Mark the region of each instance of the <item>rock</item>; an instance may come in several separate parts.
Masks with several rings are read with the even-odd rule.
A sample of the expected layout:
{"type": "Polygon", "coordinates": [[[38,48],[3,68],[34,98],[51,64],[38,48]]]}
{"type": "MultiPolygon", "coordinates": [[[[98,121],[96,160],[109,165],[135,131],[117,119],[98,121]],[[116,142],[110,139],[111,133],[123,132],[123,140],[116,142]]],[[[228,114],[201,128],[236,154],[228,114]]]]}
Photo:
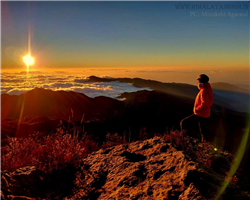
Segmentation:
{"type": "Polygon", "coordinates": [[[5,199],[4,196],[3,192],[4,191],[0,190],[0,200],[4,200],[5,199]]]}
{"type": "Polygon", "coordinates": [[[9,186],[9,183],[11,179],[10,179],[9,175],[3,172],[1,172],[1,189],[4,190],[8,190],[9,186]]]}
{"type": "Polygon", "coordinates": [[[200,193],[199,190],[195,187],[193,183],[191,183],[187,189],[180,195],[178,200],[204,200],[204,199],[201,195],[200,197],[200,193]]]}
{"type": "MultiPolygon", "coordinates": [[[[130,143],[126,149],[121,145],[115,147],[111,150],[105,150],[109,153],[103,153],[104,151],[100,150],[91,154],[85,159],[83,161],[86,165],[90,166],[87,170],[83,168],[81,173],[86,175],[78,175],[79,181],[76,187],[85,188],[93,187],[92,186],[99,172],[107,171],[105,181],[101,186],[102,192],[97,194],[96,195],[97,199],[171,199],[178,199],[179,195],[184,192],[187,187],[184,182],[185,178],[190,170],[195,170],[198,168],[190,161],[186,160],[184,154],[180,151],[178,151],[165,141],[158,137],[146,141],[130,143]]],[[[92,188],[91,192],[86,192],[82,195],[76,192],[74,196],[70,199],[77,199],[81,198],[86,199],[90,198],[94,191],[100,191],[100,187],[96,188],[92,188]]]]}
{"type": "MultiPolygon", "coordinates": [[[[197,162],[201,158],[196,159],[189,154],[187,155],[182,151],[178,150],[165,140],[159,137],[155,137],[144,141],[139,141],[127,144],[120,145],[105,149],[101,149],[90,154],[82,160],[82,163],[79,169],[69,165],[66,171],[61,171],[55,170],[54,174],[46,175],[33,166],[24,167],[10,173],[6,171],[1,173],[1,180],[2,184],[1,199],[32,199],[33,196],[36,199],[67,199],[76,200],[80,199],[93,200],[119,199],[140,200],[201,200],[205,199],[214,200],[225,179],[224,172],[227,166],[226,160],[221,158],[212,160],[212,167],[208,167],[203,163],[197,162]],[[224,164],[221,168],[220,164],[224,164]]],[[[240,199],[250,199],[241,189],[230,182],[225,191],[220,198],[221,200],[240,199]]],[[[194,143],[196,149],[199,144],[194,143]]],[[[199,153],[203,149],[198,149],[199,153]]]]}
{"type": "MultiPolygon", "coordinates": [[[[174,200],[193,200],[214,199],[224,179],[223,175],[218,174],[212,169],[200,164],[186,155],[181,151],[179,151],[164,139],[159,137],[155,137],[144,141],[138,141],[124,145],[120,145],[107,149],[94,152],[86,157],[83,161],[84,165],[78,175],[75,184],[74,194],[68,199],[93,199],[104,200],[108,199],[151,200],[161,200],[165,199],[174,200]]],[[[239,192],[234,191],[232,195],[227,195],[231,198],[237,197],[239,192]]],[[[193,145],[199,146],[198,141],[194,140],[193,145]]]]}
{"type": "Polygon", "coordinates": [[[20,185],[24,186],[28,186],[28,187],[40,181],[40,176],[43,176],[43,173],[34,166],[26,166],[28,167],[23,167],[18,169],[11,174],[13,179],[15,179],[20,185]]]}
{"type": "Polygon", "coordinates": [[[1,172],[1,184],[2,182],[1,188],[2,196],[6,199],[33,199],[27,196],[35,193],[40,182],[41,182],[40,178],[45,174],[33,166],[28,166],[26,167],[20,168],[13,172],[11,172],[5,171],[1,172]]]}
{"type": "Polygon", "coordinates": [[[10,174],[6,169],[5,171],[1,171],[1,175],[5,177],[8,182],[12,179],[11,178],[10,174]]]}
{"type": "Polygon", "coordinates": [[[8,197],[12,200],[35,200],[35,198],[32,198],[24,196],[15,196],[11,195],[8,197]]]}

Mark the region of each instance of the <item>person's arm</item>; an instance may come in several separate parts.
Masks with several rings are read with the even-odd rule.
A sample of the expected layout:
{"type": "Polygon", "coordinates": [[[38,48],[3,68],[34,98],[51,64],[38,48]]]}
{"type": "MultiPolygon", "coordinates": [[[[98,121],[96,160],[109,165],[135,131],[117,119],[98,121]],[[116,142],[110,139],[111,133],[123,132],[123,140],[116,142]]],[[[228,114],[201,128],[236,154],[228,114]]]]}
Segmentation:
{"type": "Polygon", "coordinates": [[[209,99],[209,95],[207,91],[203,90],[201,93],[200,100],[201,98],[201,101],[200,106],[199,104],[196,108],[197,113],[203,111],[205,109],[210,108],[209,99]]]}

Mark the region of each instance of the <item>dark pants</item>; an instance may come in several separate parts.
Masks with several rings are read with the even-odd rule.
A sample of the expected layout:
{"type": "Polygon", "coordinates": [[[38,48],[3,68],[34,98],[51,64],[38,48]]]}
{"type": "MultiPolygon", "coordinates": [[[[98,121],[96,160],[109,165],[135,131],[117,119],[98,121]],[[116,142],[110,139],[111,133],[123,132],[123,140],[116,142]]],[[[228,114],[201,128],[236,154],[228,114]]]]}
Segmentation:
{"type": "Polygon", "coordinates": [[[207,130],[207,122],[208,118],[204,118],[196,115],[194,114],[191,115],[187,117],[182,120],[181,119],[180,125],[181,131],[185,130],[188,135],[199,138],[202,142],[204,138],[205,139],[207,140],[208,133],[207,130]]]}

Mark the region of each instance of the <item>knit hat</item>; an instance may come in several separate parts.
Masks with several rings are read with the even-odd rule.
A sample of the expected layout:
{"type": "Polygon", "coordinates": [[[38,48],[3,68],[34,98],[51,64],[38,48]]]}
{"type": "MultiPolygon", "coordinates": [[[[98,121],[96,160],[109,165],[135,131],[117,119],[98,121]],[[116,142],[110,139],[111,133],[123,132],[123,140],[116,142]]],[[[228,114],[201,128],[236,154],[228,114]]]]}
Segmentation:
{"type": "Polygon", "coordinates": [[[209,81],[209,77],[208,76],[204,74],[200,74],[197,78],[196,80],[198,80],[202,83],[207,83],[209,81]]]}

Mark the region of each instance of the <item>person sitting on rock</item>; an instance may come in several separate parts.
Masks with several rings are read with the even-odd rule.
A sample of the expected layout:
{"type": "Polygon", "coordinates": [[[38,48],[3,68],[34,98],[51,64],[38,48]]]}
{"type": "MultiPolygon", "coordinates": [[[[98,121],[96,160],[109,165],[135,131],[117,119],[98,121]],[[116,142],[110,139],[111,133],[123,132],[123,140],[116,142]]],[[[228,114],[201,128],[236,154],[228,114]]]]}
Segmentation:
{"type": "Polygon", "coordinates": [[[180,123],[181,131],[183,131],[183,125],[186,127],[196,124],[197,125],[198,124],[200,135],[201,142],[203,142],[205,136],[206,139],[208,135],[207,132],[207,120],[210,116],[210,107],[212,106],[213,100],[213,94],[211,86],[208,82],[209,81],[209,77],[208,76],[204,74],[200,74],[197,79],[199,92],[196,97],[193,110],[193,114],[183,119],[180,123]]]}

